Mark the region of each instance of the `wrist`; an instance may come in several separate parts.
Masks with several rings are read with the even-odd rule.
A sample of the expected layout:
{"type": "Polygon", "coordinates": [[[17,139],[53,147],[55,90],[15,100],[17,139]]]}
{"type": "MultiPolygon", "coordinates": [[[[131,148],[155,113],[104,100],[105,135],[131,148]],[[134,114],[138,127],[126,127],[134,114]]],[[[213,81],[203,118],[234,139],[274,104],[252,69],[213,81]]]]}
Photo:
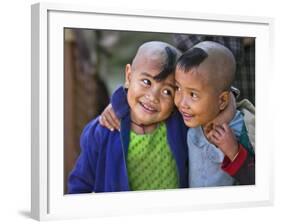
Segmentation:
{"type": "Polygon", "coordinates": [[[239,146],[239,152],[237,156],[234,160],[235,161],[230,161],[230,160],[226,155],[222,164],[222,169],[230,175],[232,176],[236,174],[241,168],[245,161],[248,155],[247,150],[243,148],[243,147],[240,143],[239,146]]]}
{"type": "Polygon", "coordinates": [[[232,159],[230,159],[232,163],[238,156],[240,151],[239,149],[232,159]]]}
{"type": "Polygon", "coordinates": [[[227,155],[226,155],[230,160],[232,162],[236,159],[239,154],[240,149],[239,151],[239,147],[238,143],[235,149],[236,150],[233,150],[231,154],[227,155]]]}

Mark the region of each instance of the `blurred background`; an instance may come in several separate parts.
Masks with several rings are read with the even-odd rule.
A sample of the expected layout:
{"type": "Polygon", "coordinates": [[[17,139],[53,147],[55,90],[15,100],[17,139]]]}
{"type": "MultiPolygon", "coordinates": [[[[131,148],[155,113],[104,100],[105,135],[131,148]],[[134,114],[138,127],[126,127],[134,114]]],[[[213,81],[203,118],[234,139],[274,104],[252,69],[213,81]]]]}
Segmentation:
{"type": "Polygon", "coordinates": [[[64,33],[64,187],[65,194],[67,191],[67,178],[80,152],[79,139],[84,126],[91,120],[98,116],[109,103],[110,96],[115,89],[124,82],[124,75],[125,65],[131,62],[139,46],[145,42],[155,40],[167,42],[175,46],[183,52],[191,47],[201,41],[208,40],[219,42],[229,48],[233,53],[236,59],[237,66],[236,75],[234,86],[240,90],[240,100],[246,98],[255,105],[255,39],[250,37],[207,36],[203,35],[136,32],[126,31],[97,30],[83,29],[75,29],[65,28],[64,33]]]}

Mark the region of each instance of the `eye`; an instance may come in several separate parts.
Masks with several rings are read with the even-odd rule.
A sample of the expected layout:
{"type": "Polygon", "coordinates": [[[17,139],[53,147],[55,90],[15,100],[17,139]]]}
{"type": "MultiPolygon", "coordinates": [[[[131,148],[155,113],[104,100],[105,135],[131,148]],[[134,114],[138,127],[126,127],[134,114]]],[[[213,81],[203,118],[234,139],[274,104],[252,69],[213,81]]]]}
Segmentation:
{"type": "Polygon", "coordinates": [[[164,89],[163,92],[165,95],[172,95],[172,92],[170,90],[166,89],[164,89]]]}
{"type": "Polygon", "coordinates": [[[173,96],[174,94],[174,90],[169,89],[165,89],[162,91],[165,96],[173,96]]]}
{"type": "Polygon", "coordinates": [[[151,85],[151,81],[147,79],[143,79],[142,81],[144,85],[149,86],[151,85]]]}
{"type": "Polygon", "coordinates": [[[195,100],[199,98],[197,97],[199,97],[197,93],[191,92],[190,95],[192,98],[192,99],[196,99],[195,100]]]}
{"type": "Polygon", "coordinates": [[[175,87],[175,91],[180,91],[181,90],[179,86],[176,85],[175,87]]]}

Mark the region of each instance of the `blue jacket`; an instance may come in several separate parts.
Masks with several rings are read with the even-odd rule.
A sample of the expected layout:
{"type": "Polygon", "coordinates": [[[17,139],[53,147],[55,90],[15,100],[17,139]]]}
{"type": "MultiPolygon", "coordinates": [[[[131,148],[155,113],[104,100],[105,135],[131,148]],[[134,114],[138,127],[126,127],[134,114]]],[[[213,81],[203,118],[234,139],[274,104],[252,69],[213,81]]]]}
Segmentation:
{"type": "MultiPolygon", "coordinates": [[[[98,117],[86,125],[81,136],[81,153],[72,172],[70,173],[68,181],[68,193],[110,192],[125,191],[130,191],[126,163],[126,159],[129,143],[130,125],[130,110],[127,102],[126,91],[122,86],[114,92],[111,99],[111,103],[115,112],[120,119],[121,117],[121,131],[114,131],[112,132],[99,124],[98,117]]],[[[182,188],[186,188],[188,185],[187,164],[187,134],[187,129],[179,113],[176,109],[166,121],[168,142],[171,150],[176,162],[180,186],[182,188]]]]}

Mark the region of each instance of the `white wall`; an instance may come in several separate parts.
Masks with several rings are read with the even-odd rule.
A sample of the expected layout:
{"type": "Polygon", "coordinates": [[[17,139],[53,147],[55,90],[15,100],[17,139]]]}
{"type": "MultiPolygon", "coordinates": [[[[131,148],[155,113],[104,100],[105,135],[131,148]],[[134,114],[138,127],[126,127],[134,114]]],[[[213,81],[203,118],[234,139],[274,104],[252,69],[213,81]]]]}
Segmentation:
{"type": "MultiPolygon", "coordinates": [[[[30,4],[37,1],[11,0],[1,4],[0,22],[1,26],[0,45],[0,75],[1,79],[0,86],[0,151],[0,217],[1,223],[30,223],[34,221],[29,218],[30,200],[30,4]]],[[[279,158],[281,158],[280,150],[275,147],[275,205],[271,207],[215,210],[168,214],[129,217],[107,218],[95,220],[83,220],[78,223],[168,223],[185,223],[240,223],[256,223],[260,221],[271,223],[277,223],[281,221],[280,175],[278,171],[281,170],[279,158]]],[[[114,6],[131,8],[146,9],[174,10],[228,14],[237,15],[274,17],[276,22],[275,29],[275,41],[281,40],[280,26],[281,18],[280,11],[276,0],[260,1],[259,5],[256,1],[237,0],[233,1],[218,0],[184,1],[176,0],[168,1],[136,0],[122,0],[114,1],[104,0],[98,2],[99,6],[114,7],[114,6]]],[[[273,116],[276,116],[276,123],[280,123],[280,102],[279,98],[280,94],[277,90],[275,95],[269,96],[275,98],[277,103],[272,110],[273,116]]],[[[277,66],[280,60],[280,42],[275,42],[275,74],[281,74],[280,68],[277,66]]],[[[272,131],[273,140],[277,142],[277,124],[272,131]]],[[[93,0],[84,1],[80,0],[78,4],[96,4],[93,0]]],[[[276,90],[281,79],[276,77],[276,90]]],[[[75,223],[79,221],[64,221],[59,223],[75,223]]],[[[58,1],[76,3],[76,0],[66,1],[58,1]]]]}

